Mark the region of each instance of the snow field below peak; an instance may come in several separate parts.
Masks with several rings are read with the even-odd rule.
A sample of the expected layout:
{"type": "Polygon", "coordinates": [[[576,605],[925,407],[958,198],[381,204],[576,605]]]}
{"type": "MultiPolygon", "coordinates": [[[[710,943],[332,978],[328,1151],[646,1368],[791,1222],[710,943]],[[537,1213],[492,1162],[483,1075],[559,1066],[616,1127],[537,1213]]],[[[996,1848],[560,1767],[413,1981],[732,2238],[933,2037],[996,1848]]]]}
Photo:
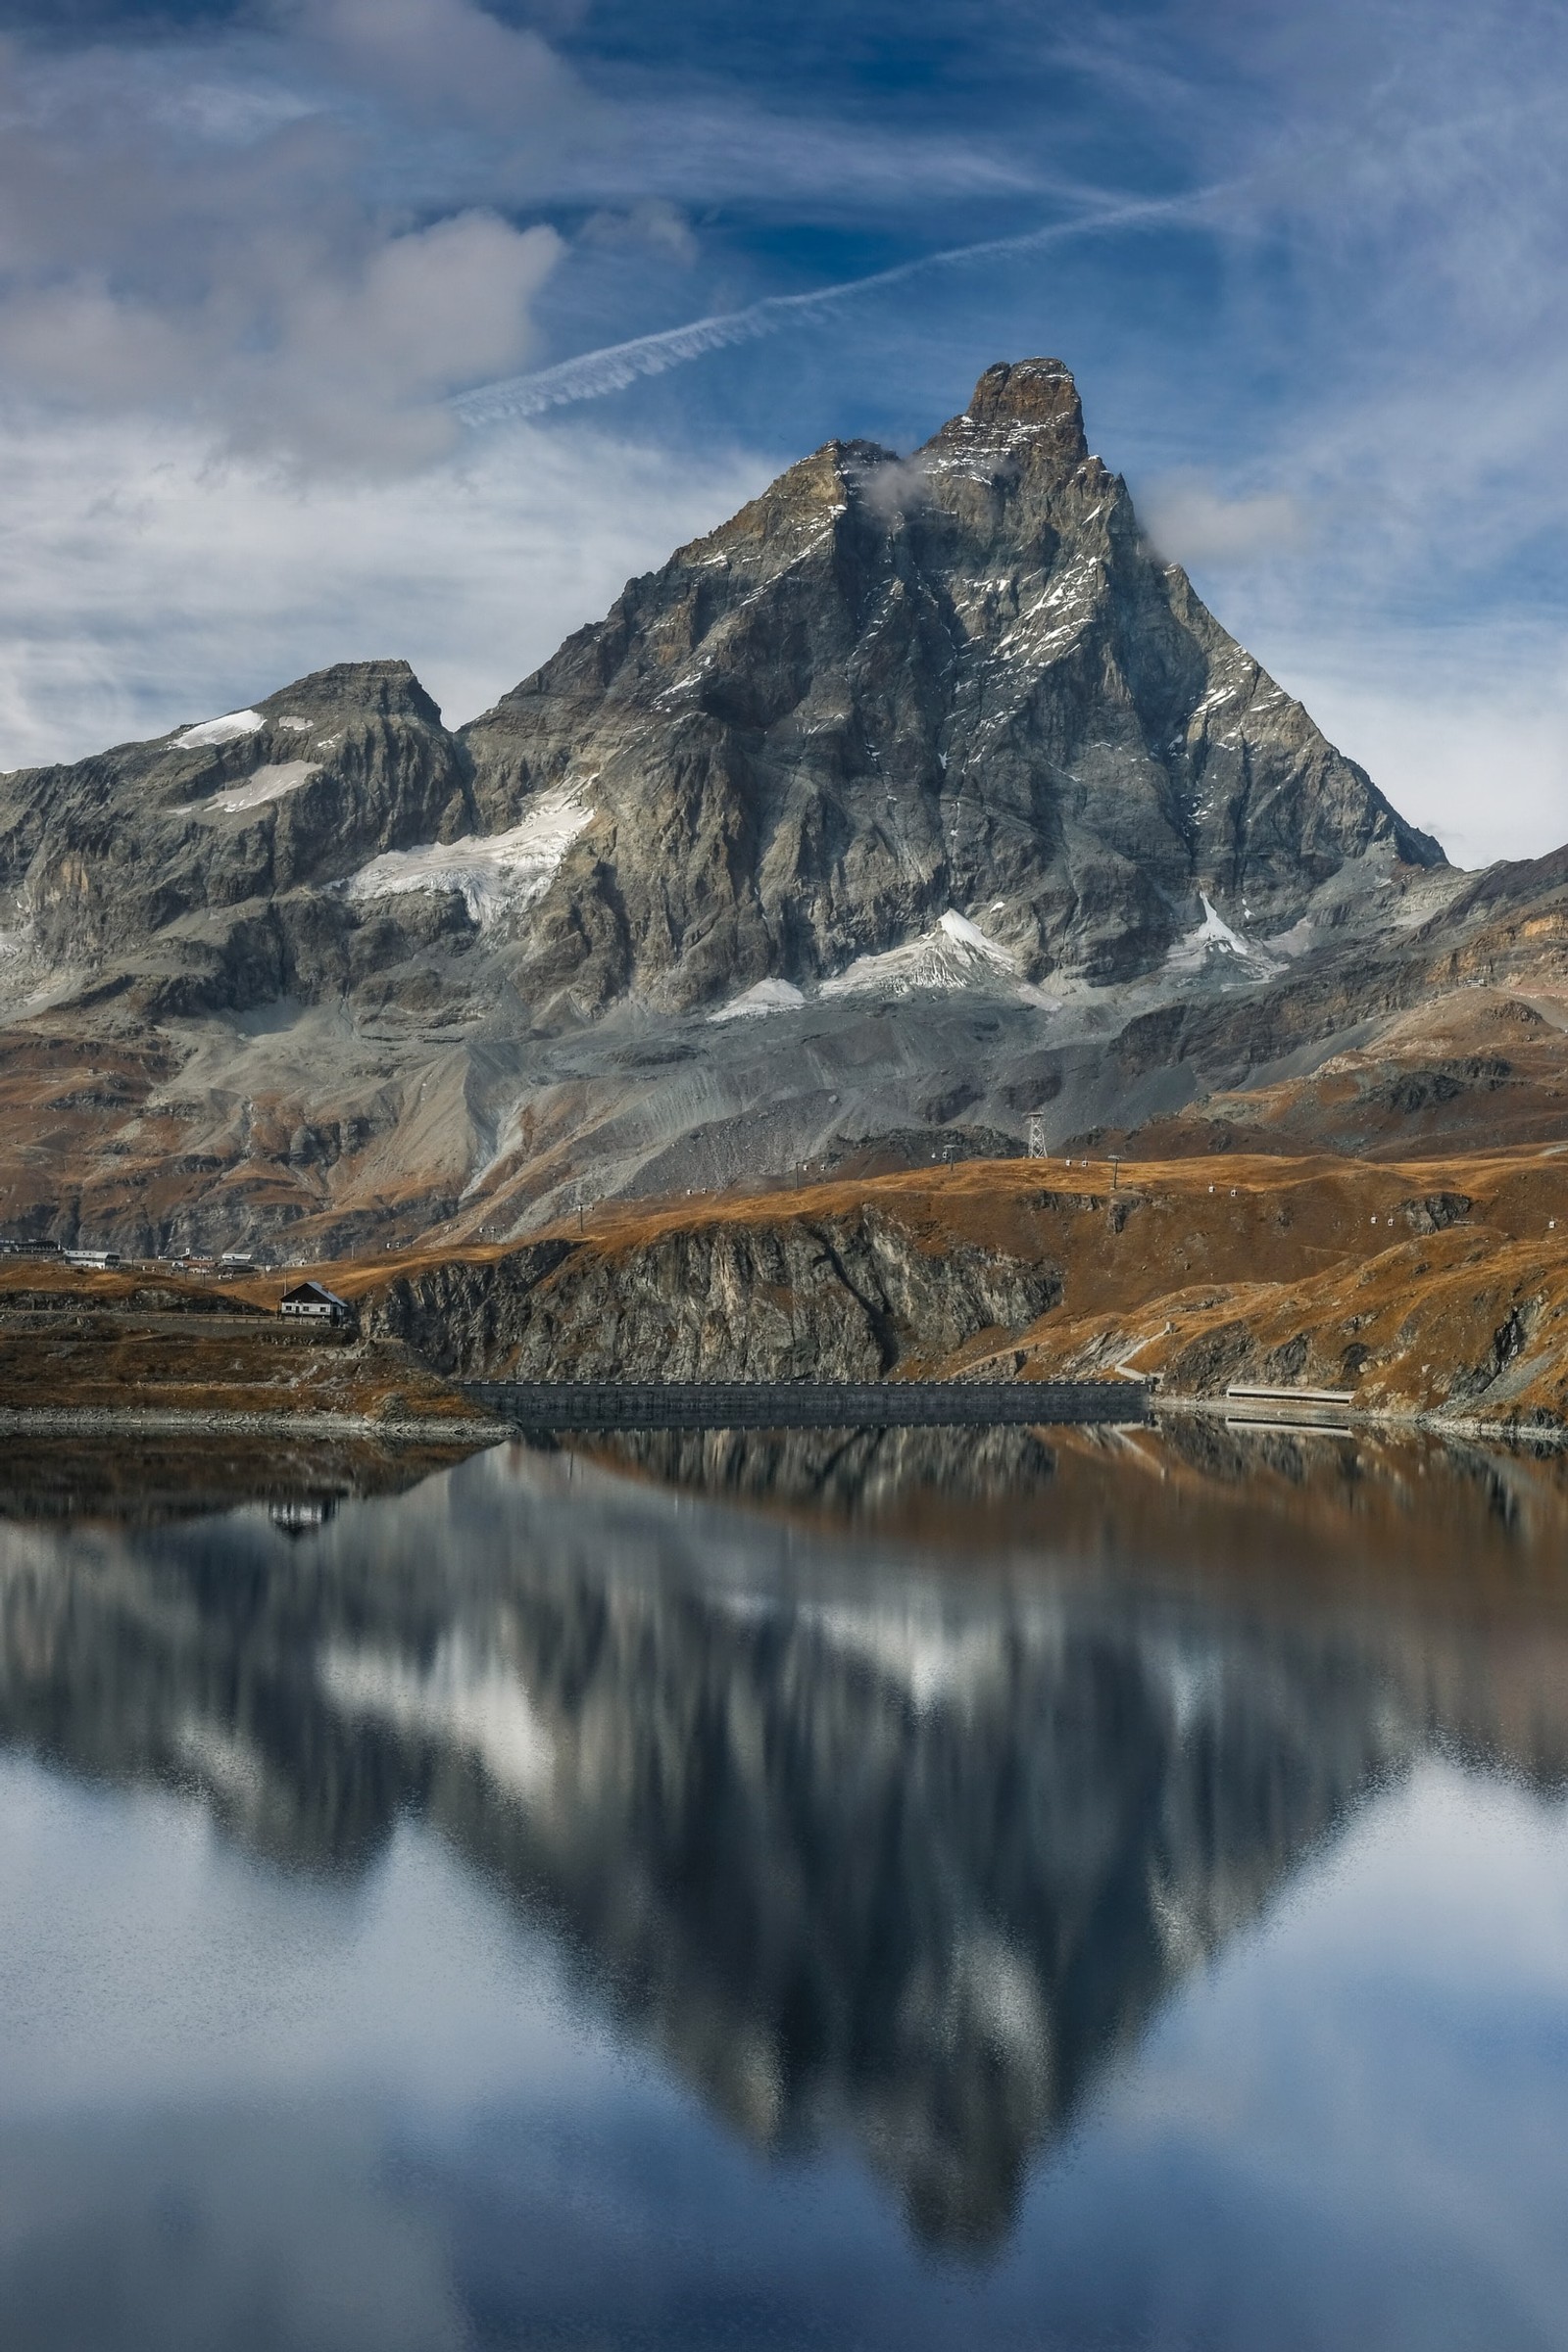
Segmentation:
{"type": "Polygon", "coordinates": [[[218,810],[236,812],[256,808],[284,797],[298,790],[319,771],[319,763],[306,760],[265,765],[255,770],[248,779],[195,806],[203,812],[218,810]]]}
{"type": "Polygon", "coordinates": [[[260,711],[247,709],[190,726],[176,734],[172,740],[175,748],[200,748],[220,745],[244,738],[261,730],[266,722],[260,711]]]}
{"type": "Polygon", "coordinates": [[[1247,944],[1221,917],[1205,893],[1200,893],[1205,919],[1195,936],[1199,939],[1214,943],[1234,954],[1245,956],[1250,952],[1247,944]]]}
{"type": "Polygon", "coordinates": [[[1276,966],[1278,959],[1269,951],[1239,934],[1222,917],[1205,892],[1199,892],[1204,917],[1199,926],[1172,946],[1165,964],[1168,972],[1197,972],[1205,966],[1213,956],[1233,958],[1263,972],[1276,966]]]}
{"type": "Polygon", "coordinates": [[[572,844],[592,819],[594,811],[583,803],[577,785],[542,794],[524,817],[507,832],[382,853],[349,878],[346,887],[350,899],[366,900],[428,891],[462,894],[471,920],[483,927],[509,913],[520,911],[543,898],[572,844]]]}
{"type": "Polygon", "coordinates": [[[988,938],[973,922],[950,907],[930,932],[880,954],[860,957],[821,985],[823,999],[861,994],[904,994],[918,990],[960,987],[985,969],[1017,976],[1017,959],[1006,950],[988,938]]]}
{"type": "Polygon", "coordinates": [[[785,979],[771,978],[760,982],[708,1016],[711,1023],[720,1023],[736,1019],[759,1017],[774,1011],[791,1009],[806,1004],[805,994],[796,986],[785,979]]]}
{"type": "MultiPolygon", "coordinates": [[[[1054,1012],[1059,1004],[1020,979],[1018,956],[987,936],[972,920],[950,907],[928,932],[886,951],[858,958],[842,971],[822,982],[815,995],[822,1002],[863,996],[889,998],[923,992],[960,989],[981,978],[1005,977],[1019,999],[1054,1012]]],[[[758,1016],[801,1006],[811,1000],[791,982],[771,978],[757,984],[708,1016],[711,1023],[758,1016]]]]}

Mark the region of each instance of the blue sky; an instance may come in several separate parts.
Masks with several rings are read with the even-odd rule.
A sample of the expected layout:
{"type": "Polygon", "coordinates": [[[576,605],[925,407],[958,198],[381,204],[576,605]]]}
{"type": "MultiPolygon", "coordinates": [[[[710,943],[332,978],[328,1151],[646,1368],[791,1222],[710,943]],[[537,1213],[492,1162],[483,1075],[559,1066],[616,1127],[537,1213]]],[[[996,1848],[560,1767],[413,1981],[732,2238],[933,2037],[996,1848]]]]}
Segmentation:
{"type": "Polygon", "coordinates": [[[1568,11],[1534,0],[1122,0],[783,1],[767,10],[711,0],[246,0],[242,6],[0,0],[0,766],[70,755],[260,695],[307,666],[359,654],[407,653],[455,719],[473,714],[643,569],[829,434],[865,434],[907,449],[956,408],[990,360],[1048,352],[1075,368],[1095,447],[1127,476],[1151,528],[1236,631],[1416,819],[1467,862],[1543,851],[1568,836],[1568,11]],[[584,366],[564,380],[577,398],[462,406],[466,393],[736,313],[754,329],[648,373],[584,366]]]}

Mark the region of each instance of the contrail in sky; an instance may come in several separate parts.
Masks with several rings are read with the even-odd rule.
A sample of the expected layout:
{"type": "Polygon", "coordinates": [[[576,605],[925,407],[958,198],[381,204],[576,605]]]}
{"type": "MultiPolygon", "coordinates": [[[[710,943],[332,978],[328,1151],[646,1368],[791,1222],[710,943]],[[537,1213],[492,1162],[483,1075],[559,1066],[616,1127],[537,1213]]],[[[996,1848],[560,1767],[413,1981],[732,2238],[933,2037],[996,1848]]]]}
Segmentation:
{"type": "Polygon", "coordinates": [[[549,368],[480,387],[454,397],[451,406],[464,423],[474,428],[538,416],[556,408],[605,396],[710,353],[827,318],[839,304],[929,271],[1045,248],[1078,237],[1193,215],[1222,191],[1211,187],[1190,197],[1130,202],[1017,234],[935,252],[864,276],[804,293],[765,298],[737,311],[710,315],[682,325],[602,348],[549,368]]]}

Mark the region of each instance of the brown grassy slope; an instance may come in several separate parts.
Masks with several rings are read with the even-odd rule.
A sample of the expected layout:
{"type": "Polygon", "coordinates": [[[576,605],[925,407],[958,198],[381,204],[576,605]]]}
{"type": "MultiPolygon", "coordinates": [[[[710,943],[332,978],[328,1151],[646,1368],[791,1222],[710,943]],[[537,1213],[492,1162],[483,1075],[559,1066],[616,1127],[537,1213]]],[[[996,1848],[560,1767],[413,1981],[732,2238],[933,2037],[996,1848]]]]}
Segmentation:
{"type": "Polygon", "coordinates": [[[211,1290],[187,1280],[119,1271],[92,1273],[38,1261],[13,1260],[0,1265],[0,1410],[74,1410],[343,1416],[358,1420],[454,1422],[473,1419],[472,1407],[408,1350],[391,1341],[368,1342],[284,1322],[269,1311],[281,1283],[246,1283],[211,1290]]]}
{"type": "MultiPolygon", "coordinates": [[[[741,1199],[607,1206],[541,1239],[561,1242],[562,1259],[536,1286],[562,1331],[559,1376],[572,1374],[570,1297],[590,1267],[634,1281],[662,1238],[728,1227],[760,1232],[875,1212],[930,1259],[974,1247],[1062,1270],[1062,1300],[1022,1332],[982,1331],[943,1356],[924,1356],[913,1333],[898,1373],[1098,1374],[1128,1362],[1179,1393],[1215,1395],[1237,1378],[1353,1388],[1363,1407],[1547,1423],[1568,1419],[1568,1152],[1547,1147],[1399,1161],[1266,1154],[1129,1161],[1113,1193],[1107,1164],[999,1161],[741,1199]]],[[[345,1294],[368,1298],[440,1264],[494,1265],[512,1254],[501,1246],[453,1258],[425,1250],[322,1272],[345,1294]]],[[[622,1365],[625,1377],[658,1377],[661,1365],[622,1365]]]]}
{"type": "Polygon", "coordinates": [[[1189,1161],[1190,1183],[1174,1181],[1182,1162],[1136,1170],[1142,1244],[1114,1264],[1117,1238],[1106,1228],[1080,1256],[1062,1303],[1024,1337],[1022,1370],[1031,1377],[1092,1374],[1121,1368],[1157,1376],[1170,1394],[1213,1396],[1237,1380],[1351,1390],[1361,1409],[1555,1424],[1568,1421],[1568,1159],[1551,1151],[1450,1157],[1440,1161],[1305,1163],[1258,1158],[1189,1161]]]}
{"type": "Polygon", "coordinates": [[[99,1270],[76,1266],[62,1258],[18,1256],[0,1259],[0,1313],[14,1313],[35,1305],[40,1311],[55,1303],[63,1307],[79,1303],[115,1310],[250,1316],[271,1311],[283,1286],[266,1277],[227,1279],[217,1285],[197,1277],[132,1265],[99,1270]]]}

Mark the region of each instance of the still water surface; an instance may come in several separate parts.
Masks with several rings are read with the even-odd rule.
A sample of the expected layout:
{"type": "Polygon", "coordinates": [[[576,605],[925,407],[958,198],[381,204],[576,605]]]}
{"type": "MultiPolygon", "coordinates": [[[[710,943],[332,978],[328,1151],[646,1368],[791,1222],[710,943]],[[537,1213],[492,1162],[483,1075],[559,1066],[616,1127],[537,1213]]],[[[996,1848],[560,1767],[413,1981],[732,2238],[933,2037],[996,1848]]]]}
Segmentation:
{"type": "Polygon", "coordinates": [[[1353,1441],[1182,1434],[1039,1439],[1015,1432],[663,1439],[573,1455],[510,1446],[446,1469],[13,1454],[0,1480],[0,2332],[10,2351],[431,2352],[454,2346],[1396,2348],[1568,2347],[1568,1473],[1551,1462],[1353,1441]]]}

